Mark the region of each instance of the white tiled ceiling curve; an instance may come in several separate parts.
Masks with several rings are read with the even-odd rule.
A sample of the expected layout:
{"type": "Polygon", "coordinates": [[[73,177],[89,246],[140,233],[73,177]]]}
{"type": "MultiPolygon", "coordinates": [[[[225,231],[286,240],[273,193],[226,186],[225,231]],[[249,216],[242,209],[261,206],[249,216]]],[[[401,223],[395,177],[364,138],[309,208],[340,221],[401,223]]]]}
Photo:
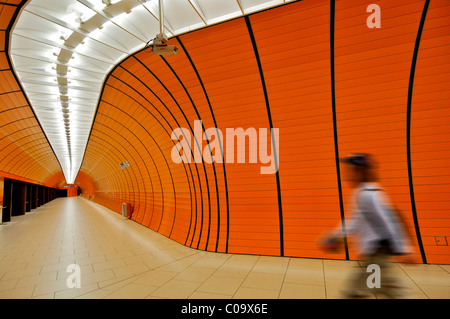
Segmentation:
{"type": "MultiPolygon", "coordinates": [[[[67,183],[72,185],[81,166],[104,78],[112,68],[125,57],[141,49],[159,33],[159,0],[31,0],[24,7],[11,34],[10,53],[14,69],[37,117],[60,163],[67,183]]],[[[164,0],[164,33],[169,37],[282,4],[293,0],[164,0]]]]}

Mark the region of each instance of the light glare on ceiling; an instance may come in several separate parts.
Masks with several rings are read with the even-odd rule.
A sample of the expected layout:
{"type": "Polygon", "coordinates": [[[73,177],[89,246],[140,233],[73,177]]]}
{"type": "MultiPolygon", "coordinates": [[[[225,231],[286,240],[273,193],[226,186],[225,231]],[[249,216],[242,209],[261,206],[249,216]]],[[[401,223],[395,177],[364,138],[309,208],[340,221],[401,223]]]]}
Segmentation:
{"type": "Polygon", "coordinates": [[[11,35],[10,55],[15,69],[30,103],[58,159],[67,183],[72,185],[81,166],[84,154],[103,82],[106,76],[114,66],[127,56],[145,47],[149,40],[157,34],[165,33],[168,37],[240,16],[255,9],[264,9],[271,6],[283,4],[283,0],[240,1],[241,10],[237,11],[237,0],[220,0],[215,7],[210,0],[164,0],[166,10],[161,20],[163,25],[160,31],[159,10],[158,0],[130,0],[31,0],[25,6],[17,20],[11,35]],[[41,78],[37,81],[30,72],[20,71],[29,69],[30,61],[41,70],[41,78]],[[40,39],[42,34],[48,35],[43,46],[40,39]],[[28,41],[20,41],[26,33],[28,41]],[[66,118],[62,114],[69,114],[66,118]]]}

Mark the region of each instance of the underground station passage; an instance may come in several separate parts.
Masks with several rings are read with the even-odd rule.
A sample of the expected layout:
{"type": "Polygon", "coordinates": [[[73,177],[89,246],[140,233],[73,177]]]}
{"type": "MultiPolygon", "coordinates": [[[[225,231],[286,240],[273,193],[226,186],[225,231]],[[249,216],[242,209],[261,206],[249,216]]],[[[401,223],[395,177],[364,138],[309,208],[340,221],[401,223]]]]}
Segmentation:
{"type": "Polygon", "coordinates": [[[12,216],[16,216],[23,215],[27,212],[31,212],[31,210],[41,206],[54,199],[58,195],[58,191],[55,189],[45,187],[7,179],[3,179],[3,197],[2,218],[2,222],[10,222],[12,216]]]}
{"type": "MultiPolygon", "coordinates": [[[[54,208],[62,211],[51,218],[66,218],[74,223],[84,216],[98,227],[110,227],[94,214],[125,221],[142,236],[159,236],[173,246],[199,258],[223,258],[224,264],[240,258],[255,262],[237,282],[235,289],[208,292],[206,280],[227,278],[226,272],[199,279],[198,286],[176,290],[183,298],[204,296],[209,292],[232,298],[256,289],[248,281],[270,284],[250,270],[265,271],[259,262],[283,267],[280,285],[259,290],[273,297],[299,296],[300,285],[312,285],[319,299],[339,296],[324,282],[309,282],[291,267],[318,264],[323,278],[336,265],[361,265],[367,254],[358,241],[365,236],[381,247],[375,253],[387,253],[404,278],[415,278],[417,267],[430,267],[437,277],[427,282],[413,282],[415,296],[450,298],[450,122],[450,2],[446,0],[351,1],[325,0],[107,0],[0,0],[0,176],[1,232],[9,232],[25,220],[44,221],[54,208]],[[367,210],[380,215],[375,228],[370,217],[364,217],[367,210]],[[353,236],[354,229],[367,226],[361,237],[353,236]],[[387,234],[381,235],[379,227],[387,227],[387,234]],[[94,211],[85,215],[83,209],[94,211]]],[[[0,280],[9,280],[11,291],[0,296],[48,297],[71,296],[76,290],[46,291],[37,281],[29,292],[25,283],[0,271],[0,280]]],[[[142,296],[174,297],[163,293],[165,285],[176,283],[155,275],[156,281],[142,296]]],[[[119,296],[111,287],[96,281],[92,291],[78,290],[89,296],[119,296]]],[[[112,280],[124,280],[125,272],[110,265],[112,280]]],[[[141,273],[157,271],[156,261],[143,263],[141,273]]],[[[133,244],[145,245],[147,239],[132,238],[133,244]]],[[[177,257],[162,257],[162,248],[152,254],[166,260],[177,257]]],[[[114,229],[115,236],[128,236],[124,230],[114,229]]],[[[107,270],[94,263],[89,271],[107,270]]],[[[88,223],[79,221],[69,232],[88,223]]],[[[6,248],[0,258],[11,259],[6,248]]],[[[32,276],[44,276],[41,270],[32,276]]]]}
{"type": "Polygon", "coordinates": [[[78,187],[64,188],[58,188],[35,184],[34,183],[11,179],[0,176],[0,183],[2,187],[2,201],[0,201],[2,208],[2,215],[1,222],[10,222],[12,216],[18,216],[23,215],[59,197],[76,196],[78,192],[78,187]]]}

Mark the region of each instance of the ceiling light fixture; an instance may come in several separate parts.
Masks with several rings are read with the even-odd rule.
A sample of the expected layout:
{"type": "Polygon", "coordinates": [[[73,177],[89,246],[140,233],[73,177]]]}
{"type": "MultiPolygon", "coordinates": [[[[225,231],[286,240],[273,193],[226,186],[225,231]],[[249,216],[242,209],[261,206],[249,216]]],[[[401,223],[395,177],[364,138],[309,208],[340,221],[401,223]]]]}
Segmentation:
{"type": "Polygon", "coordinates": [[[149,52],[150,44],[154,54],[175,54],[178,48],[168,45],[168,38],[187,31],[196,29],[253,11],[252,4],[259,3],[266,8],[289,1],[277,0],[254,0],[250,1],[220,0],[221,6],[215,6],[211,0],[174,0],[166,1],[168,12],[164,16],[163,0],[59,0],[30,0],[21,12],[12,31],[11,42],[11,57],[18,76],[54,151],[58,159],[67,182],[72,184],[81,166],[104,79],[111,69],[129,54],[146,47],[149,52]],[[21,70],[29,70],[30,63],[44,71],[38,85],[36,78],[21,70]],[[48,41],[44,44],[39,40],[43,34],[48,34],[48,41]],[[172,27],[165,17],[177,19],[176,24],[172,27]],[[24,34],[30,40],[23,43],[24,34]],[[155,38],[147,42],[154,34],[158,34],[155,38]],[[242,9],[236,10],[240,2],[242,9]],[[69,144],[65,137],[70,135],[69,144]],[[79,29],[82,22],[84,29],[79,29]],[[84,40],[86,45],[80,46],[84,40]],[[71,114],[67,118],[63,114],[71,114]]]}
{"type": "Polygon", "coordinates": [[[168,38],[164,31],[164,15],[163,0],[159,0],[159,15],[160,29],[160,33],[156,35],[156,37],[152,40],[149,41],[146,46],[150,48],[152,52],[158,55],[172,55],[177,53],[178,49],[175,45],[167,45],[168,38]],[[151,45],[150,41],[152,41],[151,45]]]}

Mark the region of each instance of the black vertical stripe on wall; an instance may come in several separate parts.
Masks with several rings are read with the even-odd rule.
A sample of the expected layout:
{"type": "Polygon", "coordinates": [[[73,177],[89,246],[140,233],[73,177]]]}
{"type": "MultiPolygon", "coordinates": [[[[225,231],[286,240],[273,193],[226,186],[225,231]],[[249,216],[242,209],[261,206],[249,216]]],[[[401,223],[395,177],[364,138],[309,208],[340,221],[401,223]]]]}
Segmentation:
{"type": "MultiPolygon", "coordinates": [[[[189,92],[183,82],[167,60],[161,55],[162,60],[164,61],[178,81],[183,88],[184,91],[188,97],[197,116],[198,120],[202,121],[202,128],[203,134],[208,142],[207,144],[211,153],[211,149],[208,137],[200,114],[189,92]]],[[[217,238],[219,237],[220,221],[220,199],[215,162],[212,163],[215,184],[216,188],[217,212],[218,227],[217,234],[217,238]]],[[[205,246],[205,251],[209,250],[208,249],[209,242],[211,230],[211,201],[209,201],[210,208],[209,211],[208,228],[205,246]]],[[[210,184],[207,183],[208,189],[210,184]]],[[[216,249],[217,247],[217,241],[216,243],[216,249]]]]}
{"type": "MultiPolygon", "coordinates": [[[[126,116],[130,117],[135,123],[138,123],[141,128],[147,132],[147,133],[152,139],[158,147],[166,163],[169,172],[171,176],[172,176],[169,166],[165,157],[162,151],[159,146],[153,138],[153,137],[146,128],[142,126],[142,124],[129,114],[128,114],[121,109],[107,101],[103,99],[103,92],[101,102],[110,107],[118,111],[122,112],[126,116]]],[[[146,109],[144,106],[126,92],[109,84],[105,82],[105,86],[109,86],[112,89],[116,90],[128,98],[132,100],[143,108],[146,109]]],[[[158,171],[158,176],[160,180],[161,193],[162,199],[162,209],[161,207],[162,213],[160,222],[160,226],[163,219],[164,205],[164,190],[162,186],[158,171]]],[[[127,86],[139,94],[130,84],[119,79],[111,73],[109,77],[113,78],[127,86]]],[[[173,189],[175,194],[175,188],[173,178],[171,177],[173,189]]],[[[154,215],[153,212],[150,221],[149,228],[154,215]]],[[[120,66],[124,71],[129,72],[128,70],[120,66]]],[[[104,114],[100,112],[101,116],[105,116],[104,114]]],[[[159,121],[157,122],[163,127],[159,121]]],[[[149,112],[154,118],[154,115],[149,112]]],[[[149,101],[143,97],[147,102],[149,101]]],[[[166,131],[169,136],[170,133],[166,131]]],[[[97,108],[97,114],[99,111],[97,108]]],[[[176,208],[176,202],[175,204],[175,210],[176,208]]]]}
{"type": "Polygon", "coordinates": [[[421,237],[417,215],[414,192],[414,187],[412,174],[411,159],[411,143],[410,139],[411,131],[411,114],[414,80],[417,58],[423,29],[430,1],[431,0],[426,0],[424,6],[417,34],[413,55],[412,59],[409,83],[408,91],[407,108],[407,130],[406,134],[407,140],[407,155],[408,173],[410,193],[412,213],[413,217],[416,235],[423,263],[427,264],[427,261],[421,237]]]}
{"type": "MultiPolygon", "coordinates": [[[[158,114],[162,117],[169,128],[172,130],[174,130],[167,120],[157,108],[141,93],[124,81],[112,74],[116,67],[122,68],[123,70],[127,72],[151,92],[161,103],[171,115],[179,127],[179,123],[170,110],[159,97],[155,94],[153,90],[134,74],[125,68],[121,66],[122,61],[108,74],[108,79],[110,76],[120,82],[129,87],[145,100],[148,104],[152,106],[158,114]]],[[[170,138],[170,133],[163,124],[157,118],[147,107],[140,103],[132,97],[124,92],[119,90],[122,94],[126,95],[133,100],[138,104],[154,118],[160,125],[168,135],[170,138]]],[[[184,164],[184,168],[188,181],[190,176],[194,182],[194,175],[191,168],[188,164],[187,166],[191,175],[188,174],[186,167],[186,164],[184,164]]],[[[197,204],[197,198],[198,197],[194,196],[194,201],[195,207],[191,213],[191,221],[193,212],[195,212],[195,225],[196,225],[197,216],[196,214],[198,205],[197,204]]],[[[141,127],[146,131],[153,140],[162,153],[159,145],[154,139],[147,129],[145,128],[138,122],[141,127]]],[[[188,233],[184,245],[188,245],[187,243],[189,235],[191,231],[191,226],[190,224],[188,233]]],[[[195,165],[198,180],[200,180],[200,177],[197,165],[195,165]]],[[[193,182],[194,194],[196,194],[196,190],[195,183],[193,182]]],[[[145,65],[141,62],[135,58],[139,63],[145,67],[145,65]]],[[[104,86],[108,85],[108,84],[106,79],[104,86]]],[[[103,95],[104,88],[103,86],[101,95],[103,95]]],[[[153,213],[150,221],[150,225],[153,218],[153,213]]],[[[105,101],[102,102],[107,103],[113,106],[113,105],[105,101]]],[[[192,247],[192,239],[190,245],[188,246],[192,247]]],[[[118,89],[110,85],[114,89],[118,90],[118,89]]],[[[203,202],[203,197],[200,201],[203,202]]],[[[98,113],[98,106],[96,111],[98,113]]],[[[177,145],[173,142],[175,147],[177,145]]],[[[118,109],[123,112],[124,111],[117,108],[118,109]]],[[[164,160],[165,158],[164,154],[163,156],[164,160]]],[[[191,186],[190,188],[190,194],[191,192],[191,186]]],[[[201,184],[200,189],[201,191],[201,184]]],[[[163,204],[164,206],[164,199],[163,204]]],[[[195,226],[194,230],[195,233],[195,226]]]]}
{"type": "Polygon", "coordinates": [[[335,87],[335,50],[334,52],[335,44],[335,0],[331,0],[330,3],[330,66],[331,88],[331,99],[333,118],[334,143],[335,151],[336,171],[338,187],[339,200],[342,229],[344,236],[344,244],[346,260],[349,260],[348,244],[345,223],[345,217],[343,203],[342,189],[340,169],[339,154],[338,138],[337,125],[336,102],[335,87]]]}
{"type": "MultiPolygon", "coordinates": [[[[108,115],[103,113],[99,113],[102,117],[106,117],[109,120],[114,122],[118,126],[132,134],[147,151],[147,153],[150,158],[152,163],[156,167],[155,161],[151,153],[146,149],[144,144],[139,136],[138,136],[126,126],[116,120],[108,115]]],[[[148,176],[150,176],[150,172],[146,162],[142,156],[133,144],[129,143],[131,148],[133,148],[136,153],[144,164],[145,172],[148,176]]],[[[150,178],[150,185],[152,197],[152,206],[151,213],[153,216],[154,208],[154,195],[155,191],[152,179],[150,178]]],[[[157,169],[156,172],[162,189],[161,177],[157,169]]],[[[103,123],[97,122],[97,125],[102,125],[109,129],[112,129],[103,123]]],[[[148,210],[147,209],[147,200],[144,201],[144,211],[148,210]]],[[[120,135],[124,140],[128,142],[121,133],[120,135]]],[[[144,213],[140,221],[141,225],[144,215],[144,213]]],[[[144,191],[146,191],[146,186],[144,183],[144,191]]],[[[161,154],[163,152],[160,150],[161,154]]]]}
{"type": "MultiPolygon", "coordinates": [[[[121,82],[137,93],[140,96],[150,105],[154,108],[157,113],[163,118],[169,128],[172,130],[174,130],[167,120],[153,104],[141,93],[134,88],[128,83],[118,78],[111,72],[109,76],[121,82]]],[[[131,72],[125,68],[120,65],[117,65],[132,76],[151,92],[161,103],[166,109],[175,121],[179,127],[180,126],[177,120],[170,110],[159,97],[155,94],[151,88],[147,85],[139,78],[131,72]]],[[[126,93],[110,85],[105,82],[105,85],[108,85],[117,90],[131,99],[142,107],[146,111],[157,121],[167,134],[170,138],[170,133],[163,124],[157,118],[147,107],[140,103],[135,99],[126,93]]],[[[138,122],[137,122],[148,134],[153,140],[160,151],[167,165],[168,163],[158,143],[154,139],[148,130],[138,122]]],[[[164,192],[161,184],[162,198],[162,211],[164,211],[164,192]]],[[[106,103],[120,111],[123,112],[121,109],[103,100],[104,103],[106,103]]],[[[188,166],[192,180],[194,180],[194,176],[191,168],[188,164],[188,166]]],[[[197,174],[197,177],[200,181],[200,177],[197,165],[195,165],[197,174]]],[[[195,196],[195,212],[197,212],[197,199],[195,196]]],[[[146,67],[141,61],[134,57],[135,59],[145,67],[146,67]]],[[[185,163],[184,167],[186,175],[188,176],[185,163]]],[[[151,224],[153,217],[153,213],[149,224],[151,224]]],[[[193,183],[194,191],[195,194],[195,183],[193,183]]],[[[191,240],[190,246],[192,246],[192,242],[191,240]]],[[[170,171],[169,166],[167,166],[169,170],[170,171]]],[[[185,244],[185,246],[187,242],[187,238],[185,244]]],[[[200,201],[203,202],[203,199],[200,201]]],[[[201,191],[201,184],[200,189],[201,191]]],[[[191,218],[192,220],[192,213],[191,218]]],[[[190,233],[190,226],[189,231],[190,233]]],[[[161,219],[162,222],[162,216],[161,219]]]]}
{"type": "MultiPolygon", "coordinates": [[[[273,125],[269,100],[263,71],[257,46],[249,16],[244,16],[247,27],[254,51],[255,57],[258,67],[263,91],[267,110],[269,125],[272,133],[273,125]]],[[[284,256],[284,241],[283,218],[282,203],[280,182],[279,171],[279,163],[277,160],[278,156],[275,145],[273,145],[275,162],[276,164],[276,179],[278,200],[279,216],[280,247],[280,256],[284,256]]],[[[275,143],[272,135],[272,144],[275,143]]]]}
{"type": "MultiPolygon", "coordinates": [[[[185,113],[177,100],[171,92],[167,87],[155,73],[144,63],[133,54],[133,58],[141,64],[160,84],[169,95],[174,103],[175,103],[182,114],[192,133],[193,131],[192,127],[185,113]]],[[[202,210],[198,242],[197,241],[196,249],[199,249],[200,242],[202,238],[203,230],[204,211],[203,198],[203,194],[201,186],[201,181],[199,177],[200,193],[202,199],[201,202],[201,210],[202,210]]],[[[209,215],[211,215],[211,199],[208,175],[205,164],[202,160],[202,165],[205,178],[207,195],[208,203],[209,215]]],[[[176,119],[164,103],[160,97],[156,94],[145,84],[144,84],[155,96],[164,106],[174,119],[179,127],[181,127],[176,119]]],[[[200,143],[194,135],[194,140],[196,145],[200,150],[200,143]]],[[[194,229],[193,240],[195,233],[195,226],[194,229]]],[[[193,152],[191,147],[191,152],[193,157],[193,152]]],[[[195,167],[198,169],[196,163],[195,167]]]]}
{"type": "MultiPolygon", "coordinates": [[[[179,36],[175,36],[184,52],[190,63],[194,71],[201,86],[208,104],[212,117],[215,127],[218,128],[217,122],[214,113],[210,100],[203,82],[197,69],[189,53],[185,47],[179,36]]],[[[228,253],[229,233],[229,202],[227,182],[226,167],[225,162],[222,163],[223,169],[224,179],[226,207],[226,222],[227,220],[226,237],[225,252],[228,253]]],[[[218,247],[220,234],[220,208],[219,210],[219,216],[217,226],[217,237],[215,251],[216,252],[218,251],[218,247]]],[[[219,144],[221,147],[221,153],[223,158],[222,140],[221,142],[219,136],[219,144]]]]}

